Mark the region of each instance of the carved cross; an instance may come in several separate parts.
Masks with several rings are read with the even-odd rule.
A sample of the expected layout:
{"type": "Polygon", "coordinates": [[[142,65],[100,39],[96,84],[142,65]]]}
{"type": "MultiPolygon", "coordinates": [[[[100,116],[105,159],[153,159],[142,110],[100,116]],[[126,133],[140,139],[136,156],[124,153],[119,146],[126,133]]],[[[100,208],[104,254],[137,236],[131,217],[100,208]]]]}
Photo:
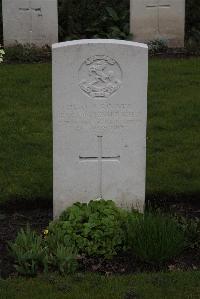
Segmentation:
{"type": "Polygon", "coordinates": [[[146,8],[149,9],[156,9],[157,13],[157,25],[158,31],[160,34],[160,10],[165,9],[169,9],[171,6],[171,0],[149,0],[148,2],[147,0],[146,8]]]}
{"type": "Polygon", "coordinates": [[[20,7],[19,9],[20,13],[23,13],[28,14],[30,20],[29,27],[29,35],[30,43],[32,43],[32,39],[33,25],[33,18],[36,14],[38,18],[39,17],[43,16],[42,15],[42,8],[40,7],[32,7],[32,2],[33,1],[29,0],[28,4],[28,8],[27,6],[25,7],[20,7]]]}
{"type": "Polygon", "coordinates": [[[120,155],[116,156],[103,156],[103,136],[97,136],[98,140],[98,156],[86,156],[88,157],[79,156],[80,163],[81,162],[98,162],[98,190],[97,199],[101,199],[103,198],[102,183],[102,163],[105,162],[119,162],[120,160],[120,155]]]}

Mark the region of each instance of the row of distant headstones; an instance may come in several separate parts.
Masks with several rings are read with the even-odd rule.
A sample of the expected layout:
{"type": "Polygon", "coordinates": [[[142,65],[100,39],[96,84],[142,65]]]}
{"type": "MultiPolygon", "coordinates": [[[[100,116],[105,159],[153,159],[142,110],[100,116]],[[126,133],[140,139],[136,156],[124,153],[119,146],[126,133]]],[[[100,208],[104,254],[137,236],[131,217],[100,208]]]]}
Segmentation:
{"type": "MultiPolygon", "coordinates": [[[[42,0],[38,1],[24,0],[20,1],[16,0],[2,0],[3,24],[4,45],[6,46],[14,44],[16,42],[24,44],[34,44],[38,46],[51,45],[54,43],[58,42],[58,23],[57,0],[42,0]]],[[[167,42],[170,47],[184,47],[185,8],[185,0],[130,0],[130,8],[131,13],[130,20],[130,30],[133,35],[133,40],[140,42],[145,42],[150,40],[163,39],[167,42]]]]}

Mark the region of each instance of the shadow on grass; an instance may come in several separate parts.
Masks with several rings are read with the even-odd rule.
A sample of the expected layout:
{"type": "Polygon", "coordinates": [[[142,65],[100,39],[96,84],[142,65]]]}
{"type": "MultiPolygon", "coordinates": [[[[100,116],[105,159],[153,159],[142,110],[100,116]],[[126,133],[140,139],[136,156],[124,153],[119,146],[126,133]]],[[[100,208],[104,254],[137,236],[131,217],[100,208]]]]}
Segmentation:
{"type": "MultiPolygon", "coordinates": [[[[194,193],[187,193],[189,194],[183,193],[169,194],[165,193],[147,194],[146,197],[146,209],[157,209],[161,208],[163,210],[169,211],[171,207],[181,204],[186,207],[188,206],[193,207],[194,210],[200,210],[200,192],[194,193]]],[[[10,211],[10,212],[22,210],[39,209],[53,209],[53,198],[30,198],[14,197],[16,198],[11,198],[6,201],[0,203],[0,210],[5,211],[10,211]]]]}

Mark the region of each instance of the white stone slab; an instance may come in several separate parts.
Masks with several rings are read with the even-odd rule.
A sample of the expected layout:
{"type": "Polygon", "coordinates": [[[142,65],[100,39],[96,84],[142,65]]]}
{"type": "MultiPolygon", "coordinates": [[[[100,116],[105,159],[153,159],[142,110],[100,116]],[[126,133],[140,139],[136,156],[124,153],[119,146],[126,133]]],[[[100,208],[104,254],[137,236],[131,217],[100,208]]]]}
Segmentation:
{"type": "Polygon", "coordinates": [[[98,40],[84,40],[68,42],[53,45],[53,125],[54,147],[54,216],[56,217],[68,206],[77,201],[87,202],[93,199],[101,198],[114,200],[119,205],[126,207],[133,207],[143,210],[145,198],[146,137],[147,95],[148,49],[146,45],[132,42],[96,39],[98,40]]]}
{"type": "Polygon", "coordinates": [[[134,41],[143,42],[147,42],[151,40],[159,39],[163,39],[167,41],[169,47],[184,47],[185,16],[185,0],[131,0],[131,32],[133,36],[134,41]]]}
{"type": "Polygon", "coordinates": [[[58,41],[58,19],[57,4],[57,0],[2,0],[3,24],[4,45],[9,46],[14,44],[17,42],[21,44],[34,44],[40,47],[47,45],[51,45],[50,46],[58,41]]]}

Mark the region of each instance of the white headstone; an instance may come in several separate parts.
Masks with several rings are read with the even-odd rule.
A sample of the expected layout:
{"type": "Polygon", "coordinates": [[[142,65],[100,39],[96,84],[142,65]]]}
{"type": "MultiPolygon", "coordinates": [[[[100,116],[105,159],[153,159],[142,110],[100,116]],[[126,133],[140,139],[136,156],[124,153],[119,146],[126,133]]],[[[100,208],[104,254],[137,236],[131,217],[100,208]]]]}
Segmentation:
{"type": "Polygon", "coordinates": [[[147,42],[153,40],[159,39],[163,39],[167,42],[169,47],[183,47],[184,45],[185,16],[185,0],[131,0],[131,32],[135,41],[142,42],[147,42]]]}
{"type": "Polygon", "coordinates": [[[112,199],[119,205],[125,207],[135,207],[142,211],[144,206],[145,196],[146,138],[147,96],[148,50],[146,45],[137,43],[115,40],[104,40],[85,40],[66,42],[53,45],[53,124],[54,146],[54,216],[56,217],[68,206],[78,201],[87,202],[93,199],[112,199]]]}
{"type": "Polygon", "coordinates": [[[58,19],[57,4],[57,0],[2,0],[3,24],[4,45],[9,46],[14,44],[17,42],[21,44],[34,44],[40,47],[47,45],[51,45],[50,46],[58,41],[58,19]]]}

